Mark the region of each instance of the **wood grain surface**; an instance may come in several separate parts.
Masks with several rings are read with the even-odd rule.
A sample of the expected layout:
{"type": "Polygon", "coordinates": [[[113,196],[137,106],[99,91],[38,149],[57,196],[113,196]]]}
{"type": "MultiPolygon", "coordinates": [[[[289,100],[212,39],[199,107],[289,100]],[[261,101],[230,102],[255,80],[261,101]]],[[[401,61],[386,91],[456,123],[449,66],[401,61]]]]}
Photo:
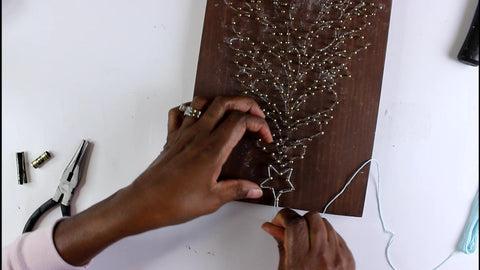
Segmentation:
{"type": "MultiPolygon", "coordinates": [[[[333,113],[334,118],[323,130],[325,134],[314,139],[309,145],[304,159],[297,161],[292,165],[293,171],[291,179],[296,191],[283,194],[280,200],[280,206],[304,210],[322,211],[326,204],[339,192],[350,177],[361,164],[371,158],[374,139],[383,72],[391,4],[390,0],[380,0],[374,2],[383,6],[372,19],[372,27],[364,37],[370,45],[367,50],[360,51],[351,61],[348,67],[352,77],[339,80],[335,89],[338,94],[339,102],[333,113]]],[[[238,68],[233,63],[233,51],[225,42],[226,38],[233,35],[230,27],[232,18],[236,14],[221,0],[208,0],[206,11],[194,93],[195,96],[237,96],[242,94],[243,88],[235,77],[238,68]]],[[[269,157],[255,146],[255,134],[246,134],[237,146],[223,168],[220,179],[235,178],[249,179],[259,184],[268,177],[267,167],[270,161],[269,157]]],[[[342,195],[329,208],[327,213],[354,216],[362,216],[369,170],[367,165],[342,195]]],[[[249,202],[269,205],[273,205],[273,197],[269,189],[264,189],[264,196],[258,200],[249,200],[249,202]]],[[[310,105],[314,110],[316,105],[310,105]]]]}

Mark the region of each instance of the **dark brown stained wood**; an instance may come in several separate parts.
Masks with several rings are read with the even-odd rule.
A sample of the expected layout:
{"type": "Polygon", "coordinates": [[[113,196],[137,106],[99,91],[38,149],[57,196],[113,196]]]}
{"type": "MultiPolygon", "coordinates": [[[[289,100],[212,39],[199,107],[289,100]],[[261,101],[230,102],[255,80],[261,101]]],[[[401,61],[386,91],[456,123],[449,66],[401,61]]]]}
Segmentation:
{"type": "MultiPolygon", "coordinates": [[[[332,114],[334,117],[324,129],[325,135],[315,138],[308,146],[304,160],[295,161],[292,167],[294,169],[291,179],[297,190],[282,195],[279,206],[305,210],[322,211],[325,206],[342,188],[351,175],[366,161],[371,158],[374,138],[383,71],[391,4],[389,0],[381,0],[374,3],[383,5],[383,9],[378,11],[371,21],[372,25],[369,32],[365,34],[366,41],[371,44],[367,50],[362,50],[351,61],[348,67],[352,77],[339,80],[335,89],[339,96],[339,103],[332,114]]],[[[234,12],[226,6],[223,0],[208,0],[207,5],[194,94],[196,96],[237,96],[242,94],[242,87],[235,77],[238,68],[233,63],[233,51],[225,42],[226,37],[232,36],[230,25],[234,12]]],[[[236,148],[223,168],[220,179],[235,178],[249,179],[259,184],[268,177],[267,170],[268,156],[255,146],[256,137],[252,134],[247,134],[236,148]]],[[[362,216],[369,170],[366,166],[342,195],[328,208],[328,213],[353,216],[362,216]]],[[[248,202],[273,205],[273,197],[269,189],[264,189],[264,197],[248,202]]],[[[315,109],[316,104],[308,104],[315,109]]]]}

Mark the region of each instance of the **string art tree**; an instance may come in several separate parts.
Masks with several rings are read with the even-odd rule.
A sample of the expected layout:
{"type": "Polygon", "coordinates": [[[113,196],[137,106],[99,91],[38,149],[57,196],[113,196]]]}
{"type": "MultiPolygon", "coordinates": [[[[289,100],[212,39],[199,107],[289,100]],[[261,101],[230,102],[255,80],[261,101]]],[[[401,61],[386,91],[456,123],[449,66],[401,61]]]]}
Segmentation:
{"type": "Polygon", "coordinates": [[[224,40],[233,52],[233,62],[237,68],[235,77],[241,86],[242,93],[255,99],[263,109],[274,138],[273,145],[258,140],[256,145],[268,155],[270,160],[266,166],[268,177],[261,184],[262,188],[270,189],[274,198],[274,206],[278,206],[281,195],[295,190],[294,179],[292,179],[293,166],[295,162],[304,158],[310,142],[314,139],[325,134],[325,126],[332,120],[335,107],[340,101],[336,90],[337,82],[342,79],[351,77],[348,67],[351,60],[370,45],[366,41],[365,36],[372,27],[370,20],[382,6],[362,1],[344,0],[329,1],[315,0],[243,0],[239,1],[223,0],[233,14],[229,27],[232,34],[224,40]]]}

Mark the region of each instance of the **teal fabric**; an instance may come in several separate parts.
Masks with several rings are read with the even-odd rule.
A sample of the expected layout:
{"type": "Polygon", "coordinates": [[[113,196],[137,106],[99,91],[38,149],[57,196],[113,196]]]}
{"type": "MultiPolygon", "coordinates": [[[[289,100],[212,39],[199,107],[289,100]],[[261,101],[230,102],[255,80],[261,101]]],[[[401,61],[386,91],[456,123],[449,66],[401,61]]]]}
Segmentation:
{"type": "Polygon", "coordinates": [[[478,238],[479,213],[479,195],[478,190],[473,203],[469,217],[466,224],[461,238],[459,242],[457,247],[457,251],[462,252],[466,254],[470,254],[475,252],[477,246],[478,238]]]}

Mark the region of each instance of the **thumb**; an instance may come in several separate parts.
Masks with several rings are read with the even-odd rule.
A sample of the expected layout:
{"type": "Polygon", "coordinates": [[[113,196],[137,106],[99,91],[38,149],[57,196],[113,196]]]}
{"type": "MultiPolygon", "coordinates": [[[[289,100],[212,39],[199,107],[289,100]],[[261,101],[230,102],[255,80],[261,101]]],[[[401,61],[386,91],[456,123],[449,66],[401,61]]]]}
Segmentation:
{"type": "Polygon", "coordinates": [[[284,242],[284,238],[285,230],[284,228],[274,224],[270,222],[266,222],[262,225],[262,229],[272,236],[279,244],[282,244],[284,242]]]}
{"type": "Polygon", "coordinates": [[[215,193],[219,196],[223,203],[226,203],[234,200],[247,199],[253,199],[260,198],[263,194],[261,188],[256,184],[250,181],[246,180],[225,180],[217,183],[215,187],[215,193]]]}
{"type": "Polygon", "coordinates": [[[282,227],[274,224],[270,222],[266,222],[262,225],[262,229],[272,236],[277,242],[278,243],[279,255],[280,258],[278,270],[280,270],[291,269],[286,267],[285,253],[286,253],[284,242],[285,236],[285,228],[282,227]]]}

